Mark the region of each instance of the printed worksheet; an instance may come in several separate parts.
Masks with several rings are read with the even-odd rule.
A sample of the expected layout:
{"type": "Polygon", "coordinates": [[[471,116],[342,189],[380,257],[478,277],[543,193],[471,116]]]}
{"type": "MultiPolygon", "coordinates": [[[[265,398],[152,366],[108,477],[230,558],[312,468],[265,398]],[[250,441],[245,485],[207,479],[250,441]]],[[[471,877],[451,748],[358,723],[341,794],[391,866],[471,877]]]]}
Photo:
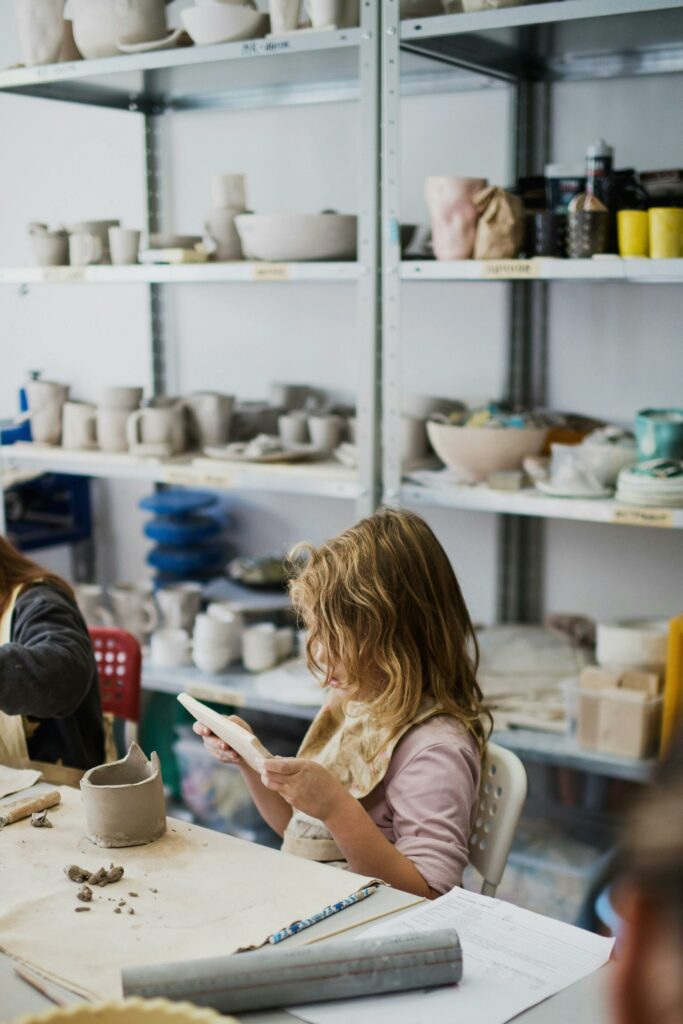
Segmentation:
{"type": "Polygon", "coordinates": [[[463,952],[463,980],[456,986],[291,1008],[289,1012],[310,1024],[380,1024],[489,1024],[504,1024],[520,1013],[596,970],[609,960],[614,941],[514,906],[503,901],[456,889],[442,897],[365,931],[363,937],[412,933],[451,927],[457,929],[463,952]]]}

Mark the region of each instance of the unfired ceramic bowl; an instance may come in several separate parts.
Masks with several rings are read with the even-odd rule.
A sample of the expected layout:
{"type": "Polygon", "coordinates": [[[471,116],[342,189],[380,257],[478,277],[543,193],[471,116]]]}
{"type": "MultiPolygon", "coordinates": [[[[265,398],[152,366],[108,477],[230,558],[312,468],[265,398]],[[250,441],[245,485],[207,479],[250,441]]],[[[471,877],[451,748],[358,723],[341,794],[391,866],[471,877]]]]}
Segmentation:
{"type": "Polygon", "coordinates": [[[270,21],[267,15],[252,8],[251,6],[217,2],[213,0],[208,1],[181,11],[180,16],[184,26],[196,45],[210,45],[224,42],[246,40],[265,36],[270,21]]]}
{"type": "Polygon", "coordinates": [[[356,255],[357,237],[357,220],[356,216],[331,213],[309,214],[281,213],[277,214],[241,214],[235,220],[245,258],[277,262],[314,260],[318,261],[355,259],[356,255]]]}
{"type": "Polygon", "coordinates": [[[541,451],[547,435],[547,429],[527,428],[493,428],[460,426],[429,421],[427,425],[428,437],[438,457],[465,482],[482,481],[495,472],[519,468],[525,456],[536,455],[541,451]]]}

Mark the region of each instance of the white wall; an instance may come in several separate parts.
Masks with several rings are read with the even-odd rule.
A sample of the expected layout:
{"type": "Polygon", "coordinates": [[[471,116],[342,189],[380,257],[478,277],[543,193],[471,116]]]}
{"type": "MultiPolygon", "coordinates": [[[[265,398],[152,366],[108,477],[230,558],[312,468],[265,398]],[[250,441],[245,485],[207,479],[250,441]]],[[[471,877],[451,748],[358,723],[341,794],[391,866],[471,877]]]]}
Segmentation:
{"type": "MultiPolygon", "coordinates": [[[[168,290],[172,324],[171,385],[181,391],[213,386],[251,398],[265,396],[270,380],[309,381],[351,398],[356,382],[356,310],[352,285],[324,286],[184,286],[168,290]]],[[[244,170],[248,176],[250,205],[256,209],[357,209],[360,128],[354,104],[335,104],[245,112],[199,112],[168,117],[174,227],[198,232],[208,209],[208,181],[213,170],[244,170]]],[[[0,262],[9,266],[32,262],[25,227],[30,220],[64,221],[114,215],[135,226],[143,222],[141,122],[138,116],[0,95],[0,136],[5,142],[0,168],[0,194],[12,198],[0,206],[0,262]]],[[[644,404],[681,403],[680,289],[558,285],[552,287],[550,398],[555,405],[627,420],[644,404]]],[[[54,379],[71,381],[78,397],[94,397],[104,382],[149,382],[147,296],[144,287],[33,288],[24,296],[9,288],[0,289],[0,415],[11,411],[16,389],[29,369],[38,368],[54,379]]],[[[663,611],[679,606],[683,547],[679,535],[551,522],[548,526],[547,607],[603,615],[663,611]]],[[[502,393],[506,286],[408,285],[403,294],[403,382],[407,391],[452,395],[476,402],[502,393]]],[[[404,220],[425,222],[422,180],[427,173],[484,174],[497,183],[508,180],[507,93],[497,90],[405,99],[402,138],[404,220]]],[[[581,160],[587,141],[602,131],[616,146],[618,163],[642,167],[681,166],[680,123],[683,76],[643,81],[562,86],[557,89],[556,159],[581,160]]],[[[319,541],[354,521],[353,503],[255,495],[231,499],[235,540],[247,551],[276,550],[303,536],[319,541]]],[[[427,514],[457,568],[475,620],[492,621],[495,607],[496,523],[492,516],[431,510],[427,514]]],[[[134,508],[147,486],[111,482],[96,489],[100,568],[105,578],[135,578],[143,573],[142,517],[134,508]]],[[[13,62],[18,54],[11,4],[0,9],[0,66],[13,62]]]]}

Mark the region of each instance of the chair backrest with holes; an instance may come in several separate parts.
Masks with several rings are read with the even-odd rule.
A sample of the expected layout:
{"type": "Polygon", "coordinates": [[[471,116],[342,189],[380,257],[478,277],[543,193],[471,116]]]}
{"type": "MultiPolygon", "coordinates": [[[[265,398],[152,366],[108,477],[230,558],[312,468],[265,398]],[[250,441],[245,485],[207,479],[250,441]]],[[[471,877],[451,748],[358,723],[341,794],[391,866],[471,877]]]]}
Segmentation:
{"type": "Polygon", "coordinates": [[[527,794],[527,778],[525,769],[519,758],[512,752],[490,743],[487,748],[483,764],[476,820],[470,839],[470,862],[483,878],[482,893],[493,897],[502,878],[515,833],[527,794]]]}
{"type": "Polygon", "coordinates": [[[141,648],[136,638],[126,631],[115,628],[93,627],[89,630],[99,674],[102,709],[118,718],[133,722],[139,722],[140,706],[141,662],[141,648]]]}

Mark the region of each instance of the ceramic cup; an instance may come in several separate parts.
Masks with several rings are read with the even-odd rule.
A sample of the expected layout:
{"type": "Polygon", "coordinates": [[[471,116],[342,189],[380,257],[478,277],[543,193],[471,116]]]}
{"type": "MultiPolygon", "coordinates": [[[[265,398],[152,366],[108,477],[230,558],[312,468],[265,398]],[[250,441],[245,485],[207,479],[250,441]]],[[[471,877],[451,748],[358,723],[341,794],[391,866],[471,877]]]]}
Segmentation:
{"type": "Polygon", "coordinates": [[[151,637],[150,646],[151,661],[155,666],[167,668],[179,667],[188,664],[190,660],[190,637],[185,630],[178,628],[163,628],[154,632],[151,637]]]}
{"type": "Polygon", "coordinates": [[[278,417],[278,422],[279,434],[283,442],[287,445],[293,445],[301,443],[306,443],[308,440],[308,431],[306,414],[302,412],[292,412],[278,417]]]}
{"type": "Polygon", "coordinates": [[[127,423],[127,439],[129,448],[133,453],[168,455],[178,454],[186,448],[186,423],[184,405],[177,403],[166,407],[144,407],[129,415],[127,423]]]}
{"type": "MultiPolygon", "coordinates": [[[[97,236],[100,239],[102,247],[102,257],[100,262],[106,263],[110,262],[109,240],[108,233],[110,228],[120,226],[120,220],[93,220],[80,222],[70,225],[68,229],[70,234],[84,234],[97,236]]],[[[114,0],[109,0],[110,4],[114,0]]]]}
{"type": "Polygon", "coordinates": [[[293,384],[278,382],[272,382],[269,388],[269,399],[271,406],[288,411],[297,411],[303,409],[307,401],[312,395],[312,390],[310,386],[302,384],[293,384]]]}
{"type": "Polygon", "coordinates": [[[403,462],[412,463],[425,459],[428,453],[428,443],[425,420],[403,415],[401,419],[401,448],[403,462]]]}
{"type": "Polygon", "coordinates": [[[155,630],[158,625],[158,615],[152,594],[151,584],[144,582],[139,584],[129,583],[123,583],[113,584],[108,588],[117,625],[121,628],[131,633],[142,645],[148,634],[155,630]]]}
{"type": "Polygon", "coordinates": [[[99,235],[85,232],[70,233],[68,245],[70,264],[76,266],[96,265],[104,262],[105,248],[99,235]]]}
{"type": "Polygon", "coordinates": [[[62,43],[64,23],[64,0],[15,0],[15,16],[24,65],[31,66],[54,63],[58,60],[62,43]]]}
{"type": "Polygon", "coordinates": [[[246,210],[246,179],[244,174],[222,173],[216,173],[211,176],[210,188],[211,198],[211,206],[213,210],[225,208],[242,211],[246,210]]]}
{"type": "Polygon", "coordinates": [[[117,265],[137,264],[141,231],[117,227],[111,227],[108,233],[111,263],[117,265]]]}
{"type": "Polygon", "coordinates": [[[242,615],[234,610],[225,603],[217,602],[209,605],[206,612],[209,618],[217,620],[223,628],[223,643],[228,648],[230,655],[230,661],[238,661],[241,655],[242,635],[244,631],[244,620],[242,615]]]}
{"type": "Polygon", "coordinates": [[[73,589],[79,609],[88,627],[115,627],[115,620],[113,615],[105,605],[105,596],[103,588],[96,584],[76,584],[73,589]]]}
{"type": "Polygon", "coordinates": [[[127,45],[155,41],[164,38],[167,34],[167,27],[165,9],[165,0],[115,0],[115,20],[117,41],[127,45]]]}
{"type": "Polygon", "coordinates": [[[649,257],[649,216],[648,211],[638,210],[618,210],[617,215],[618,245],[620,257],[649,257]]]}
{"type": "Polygon", "coordinates": [[[220,618],[208,612],[196,616],[193,637],[193,659],[196,666],[202,671],[216,673],[225,669],[231,662],[240,656],[240,644],[238,626],[236,619],[220,618]]]}
{"type": "Polygon", "coordinates": [[[291,627],[281,627],[276,630],[276,647],[278,659],[283,660],[289,658],[292,653],[294,638],[294,629],[291,627]]]}
{"type": "Polygon", "coordinates": [[[143,396],[143,388],[132,386],[110,386],[102,389],[100,393],[99,407],[104,409],[132,411],[136,410],[139,406],[143,396]]]}
{"type": "Polygon", "coordinates": [[[307,422],[311,443],[320,451],[332,453],[339,443],[342,424],[342,417],[333,415],[323,415],[309,416],[307,422]]]}
{"type": "Polygon", "coordinates": [[[660,459],[683,459],[683,408],[669,408],[667,409],[646,409],[639,411],[636,417],[636,438],[639,460],[660,459]]]}
{"type": "Polygon", "coordinates": [[[244,632],[242,638],[242,657],[245,668],[252,672],[261,672],[273,668],[278,662],[278,650],[277,631],[274,625],[268,623],[264,623],[247,628],[244,632]]]}
{"type": "Polygon", "coordinates": [[[476,194],[487,186],[488,182],[484,179],[438,176],[426,178],[425,187],[425,196],[430,215],[432,227],[433,251],[438,260],[454,260],[471,258],[474,248],[477,221],[478,215],[473,199],[476,194]]]}
{"type": "Polygon", "coordinates": [[[65,449],[74,450],[85,450],[95,448],[97,443],[96,434],[96,407],[90,403],[68,401],[63,405],[62,420],[62,445],[65,449]]]}
{"type": "Polygon", "coordinates": [[[316,29],[321,29],[340,26],[344,19],[344,0],[304,0],[304,5],[306,12],[310,18],[312,27],[316,29]]]}
{"type": "Polygon", "coordinates": [[[194,393],[184,397],[183,401],[188,414],[190,441],[199,448],[209,445],[222,445],[227,443],[229,437],[231,421],[235,397],[214,392],[207,392],[194,393]]]}
{"type": "Polygon", "coordinates": [[[276,35],[293,31],[297,29],[299,17],[300,0],[269,0],[271,32],[276,35]]]}
{"type": "Polygon", "coordinates": [[[213,209],[205,221],[205,229],[216,246],[214,257],[217,261],[224,261],[241,260],[243,257],[240,238],[235,225],[235,218],[243,211],[237,208],[224,207],[213,209]]]}
{"type": "Polygon", "coordinates": [[[130,412],[124,409],[104,408],[99,406],[96,413],[96,437],[98,449],[108,452],[124,452],[128,450],[127,425],[130,412]]]}
{"type": "Polygon", "coordinates": [[[654,207],[649,209],[649,224],[650,258],[677,258],[683,254],[683,208],[669,207],[654,207]]]}
{"type": "Polygon", "coordinates": [[[37,443],[57,445],[61,442],[62,428],[62,414],[64,405],[68,398],[69,390],[68,386],[44,380],[32,380],[26,384],[29,412],[27,418],[30,419],[32,440],[37,443]]]}
{"type": "Polygon", "coordinates": [[[116,19],[116,12],[114,0],[71,0],[70,9],[73,22],[73,33],[75,42],[79,51],[85,59],[94,59],[118,55],[119,51],[116,45],[117,32],[116,19]]]}
{"type": "Polygon", "coordinates": [[[181,629],[190,632],[193,628],[195,620],[200,611],[202,595],[202,584],[188,581],[165,586],[157,590],[155,595],[164,626],[170,629],[181,629]]]}
{"type": "Polygon", "coordinates": [[[68,234],[64,231],[50,231],[42,227],[32,225],[29,230],[34,255],[37,265],[43,267],[69,265],[69,243],[68,234]]]}

